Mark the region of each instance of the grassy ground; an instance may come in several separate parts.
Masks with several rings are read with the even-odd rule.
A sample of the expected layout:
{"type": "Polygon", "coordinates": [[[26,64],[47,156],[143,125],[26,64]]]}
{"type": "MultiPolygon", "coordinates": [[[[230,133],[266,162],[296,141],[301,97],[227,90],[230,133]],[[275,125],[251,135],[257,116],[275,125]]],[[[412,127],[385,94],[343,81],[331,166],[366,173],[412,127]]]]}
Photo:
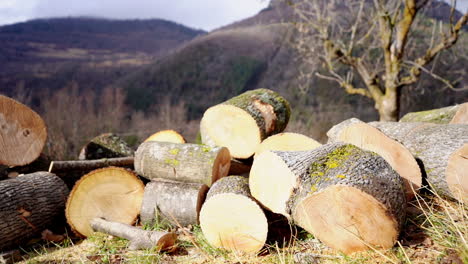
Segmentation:
{"type": "MultiPolygon", "coordinates": [[[[234,264],[249,263],[298,263],[302,264],[309,263],[432,263],[455,264],[468,263],[468,209],[466,205],[452,201],[448,201],[436,196],[428,194],[419,197],[409,204],[407,222],[395,247],[389,250],[378,250],[372,249],[366,252],[357,253],[347,256],[326,247],[311,235],[301,232],[285,246],[278,242],[267,244],[263,250],[256,255],[249,255],[225,251],[211,247],[204,239],[200,228],[196,226],[189,229],[177,229],[179,236],[177,247],[170,252],[160,252],[156,249],[149,250],[131,251],[127,250],[127,240],[121,239],[98,233],[85,240],[74,240],[69,237],[59,244],[49,243],[35,246],[23,251],[24,263],[135,263],[230,263],[234,264]]],[[[159,224],[146,229],[168,229],[167,225],[159,224]]]]}

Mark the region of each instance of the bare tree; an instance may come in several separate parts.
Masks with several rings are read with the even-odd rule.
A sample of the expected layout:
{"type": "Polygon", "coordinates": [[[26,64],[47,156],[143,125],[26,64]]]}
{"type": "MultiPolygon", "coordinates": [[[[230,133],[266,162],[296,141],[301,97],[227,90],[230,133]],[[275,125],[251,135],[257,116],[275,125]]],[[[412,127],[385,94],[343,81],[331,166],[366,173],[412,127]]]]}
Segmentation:
{"type": "Polygon", "coordinates": [[[451,89],[456,89],[452,83],[426,68],[442,52],[450,48],[456,43],[463,31],[462,27],[467,24],[468,16],[468,10],[456,19],[456,0],[451,0],[451,11],[448,19],[449,23],[439,23],[433,19],[429,19],[422,14],[432,0],[296,0],[288,3],[294,8],[297,19],[295,25],[298,33],[294,43],[305,66],[301,72],[303,78],[309,79],[315,75],[321,78],[336,81],[348,94],[358,94],[372,99],[382,121],[397,121],[399,116],[399,98],[401,94],[401,90],[417,82],[423,72],[427,73],[443,83],[451,89]],[[418,40],[417,29],[418,23],[426,26],[432,34],[428,41],[421,44],[410,40],[418,40]],[[316,70],[318,66],[317,61],[321,62],[326,71],[322,73],[316,70]],[[355,73],[360,79],[354,78],[355,73]]]}

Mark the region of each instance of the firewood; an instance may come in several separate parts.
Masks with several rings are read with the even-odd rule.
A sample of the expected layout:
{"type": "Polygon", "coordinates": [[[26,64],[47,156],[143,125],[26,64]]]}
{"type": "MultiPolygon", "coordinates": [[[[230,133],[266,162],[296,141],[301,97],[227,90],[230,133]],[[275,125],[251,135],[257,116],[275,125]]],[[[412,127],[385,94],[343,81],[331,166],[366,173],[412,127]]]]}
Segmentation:
{"type": "Polygon", "coordinates": [[[35,173],[22,175],[12,179],[0,181],[0,251],[14,247],[26,242],[30,239],[36,236],[40,236],[41,232],[52,225],[55,218],[62,214],[69,191],[64,182],[54,174],[43,172],[37,172],[35,173]]]}
{"type": "Polygon", "coordinates": [[[140,219],[143,224],[151,224],[156,221],[161,219],[165,220],[174,225],[188,226],[189,225],[197,225],[199,222],[199,213],[202,205],[205,199],[208,188],[205,184],[195,183],[187,183],[161,179],[154,179],[145,186],[144,195],[140,215],[140,219]]]}
{"type": "Polygon", "coordinates": [[[221,179],[212,185],[208,193],[206,201],[203,205],[200,214],[200,225],[203,233],[208,242],[213,246],[230,250],[247,252],[252,253],[257,252],[263,247],[267,237],[268,225],[267,219],[262,209],[252,197],[249,190],[247,178],[237,176],[230,176],[221,179]]]}
{"type": "Polygon", "coordinates": [[[85,172],[105,167],[114,166],[123,167],[127,167],[132,168],[134,163],[134,157],[121,157],[119,158],[112,158],[106,159],[108,158],[93,160],[81,160],[59,161],[55,161],[51,162],[49,169],[50,172],[61,172],[78,171],[85,172]]]}
{"type": "Polygon", "coordinates": [[[265,89],[256,89],[258,90],[248,91],[221,104],[216,105],[206,110],[202,118],[200,126],[200,130],[202,142],[210,146],[224,146],[228,148],[234,158],[245,159],[251,157],[262,140],[271,135],[282,132],[285,128],[289,120],[290,114],[290,108],[289,104],[285,99],[275,92],[265,89]]]}
{"type": "Polygon", "coordinates": [[[420,188],[422,184],[422,177],[420,168],[412,154],[406,147],[386,135],[377,129],[355,118],[352,118],[344,121],[331,128],[327,133],[330,142],[343,142],[353,144],[365,150],[373,151],[383,157],[404,180],[405,184],[405,190],[407,201],[409,201],[414,198],[415,194],[420,188]]]}
{"type": "Polygon", "coordinates": [[[268,150],[287,151],[300,151],[311,150],[323,145],[311,138],[301,134],[288,132],[284,132],[271,136],[267,138],[258,146],[256,152],[255,150],[255,155],[257,155],[264,151],[268,150]]]}
{"type": "Polygon", "coordinates": [[[144,142],[138,148],[135,154],[135,169],[138,174],[148,179],[161,178],[190,183],[201,183],[210,186],[218,179],[227,175],[229,171],[231,158],[228,149],[223,147],[210,147],[205,145],[189,144],[180,144],[165,142],[144,142]]]}
{"type": "Polygon", "coordinates": [[[424,111],[408,113],[401,118],[399,122],[425,122],[441,124],[468,124],[468,103],[462,103],[464,104],[457,105],[436,109],[424,111]]]}
{"type": "Polygon", "coordinates": [[[372,152],[362,150],[354,145],[339,143],[325,145],[310,151],[285,152],[281,151],[267,151],[260,154],[254,161],[250,175],[249,183],[252,194],[262,205],[274,212],[282,214],[291,219],[296,224],[313,234],[326,244],[347,254],[366,249],[370,246],[378,248],[391,248],[396,241],[405,218],[406,201],[402,179],[383,158],[372,152]]]}
{"type": "Polygon", "coordinates": [[[132,224],[136,219],[140,211],[144,190],[144,186],[134,173],[122,168],[114,167],[108,167],[92,171],[85,175],[76,183],[71,192],[66,205],[66,217],[68,222],[76,234],[85,237],[89,236],[93,232],[89,222],[94,218],[104,218],[110,221],[114,221],[128,224],[132,224]]]}
{"type": "Polygon", "coordinates": [[[93,230],[114,236],[126,239],[130,241],[128,249],[130,250],[151,249],[156,248],[159,250],[169,250],[173,249],[177,236],[175,233],[171,232],[157,231],[152,231],[144,230],[130,225],[117,222],[108,221],[104,219],[100,218],[93,218],[90,223],[93,230]]]}
{"type": "Polygon", "coordinates": [[[152,141],[165,142],[178,143],[183,144],[181,143],[186,143],[186,141],[182,135],[177,132],[173,130],[164,130],[153,134],[144,141],[145,142],[152,141]]]}
{"type": "Polygon", "coordinates": [[[39,115],[28,107],[6,96],[0,95],[0,165],[5,165],[10,167],[26,165],[34,161],[41,153],[45,144],[47,136],[47,131],[45,123],[39,115]]]}
{"type": "Polygon", "coordinates": [[[238,175],[248,177],[251,167],[251,162],[247,162],[235,159],[231,159],[230,167],[228,175],[238,175]]]}
{"type": "Polygon", "coordinates": [[[79,160],[87,160],[107,158],[125,157],[129,156],[133,156],[134,152],[128,145],[125,141],[118,136],[110,133],[106,133],[98,136],[94,138],[83,147],[80,152],[79,156],[79,160]]]}

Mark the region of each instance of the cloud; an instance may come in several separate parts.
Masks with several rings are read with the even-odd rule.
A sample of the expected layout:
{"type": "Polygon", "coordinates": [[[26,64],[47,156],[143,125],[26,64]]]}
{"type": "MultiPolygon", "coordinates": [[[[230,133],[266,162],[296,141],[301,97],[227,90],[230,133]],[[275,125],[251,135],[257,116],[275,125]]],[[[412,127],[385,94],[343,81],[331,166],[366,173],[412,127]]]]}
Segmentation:
{"type": "Polygon", "coordinates": [[[7,24],[16,23],[22,21],[26,21],[32,17],[33,10],[37,1],[35,0],[0,0],[0,25],[7,24]]]}

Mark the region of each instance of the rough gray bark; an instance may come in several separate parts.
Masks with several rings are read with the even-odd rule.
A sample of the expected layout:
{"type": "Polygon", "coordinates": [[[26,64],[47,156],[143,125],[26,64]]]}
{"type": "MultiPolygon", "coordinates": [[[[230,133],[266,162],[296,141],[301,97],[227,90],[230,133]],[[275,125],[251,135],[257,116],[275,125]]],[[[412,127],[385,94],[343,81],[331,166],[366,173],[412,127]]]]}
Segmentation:
{"type": "Polygon", "coordinates": [[[199,222],[199,212],[205,199],[208,188],[205,184],[179,182],[162,179],[152,179],[152,181],[146,185],[140,214],[140,219],[143,224],[151,224],[161,218],[175,225],[187,226],[190,225],[197,225],[199,222]]]}
{"type": "Polygon", "coordinates": [[[22,175],[13,179],[0,181],[0,250],[4,250],[16,246],[20,245],[35,236],[40,235],[43,230],[52,224],[53,220],[63,212],[69,191],[64,182],[59,178],[53,174],[45,172],[39,172],[35,173],[22,175]]]}
{"type": "Polygon", "coordinates": [[[250,193],[248,181],[245,177],[237,176],[231,176],[221,179],[211,187],[207,194],[207,200],[216,195],[221,194],[226,194],[228,193],[242,195],[253,199],[250,193]]]}
{"type": "Polygon", "coordinates": [[[50,172],[59,172],[80,171],[85,172],[105,167],[111,166],[128,167],[132,168],[134,163],[134,157],[121,157],[119,158],[108,158],[93,160],[82,160],[60,161],[53,161],[50,165],[50,169],[49,167],[50,172]]]}
{"type": "Polygon", "coordinates": [[[463,104],[445,107],[443,108],[429,110],[425,111],[415,112],[408,113],[401,118],[399,122],[425,122],[441,124],[468,124],[468,103],[463,103],[463,104]]]}
{"type": "Polygon", "coordinates": [[[148,249],[152,249],[156,247],[159,250],[169,250],[174,246],[177,235],[171,232],[142,230],[142,229],[125,224],[114,222],[109,221],[99,218],[93,218],[90,223],[93,230],[104,233],[119,237],[124,238],[130,241],[129,249],[132,250],[148,249]]]}
{"type": "Polygon", "coordinates": [[[135,170],[142,176],[149,179],[157,178],[161,178],[184,182],[199,183],[205,184],[210,187],[213,182],[227,175],[229,171],[231,157],[227,148],[221,147],[211,147],[203,145],[191,144],[180,144],[165,142],[145,142],[139,146],[135,154],[135,170]]]}
{"type": "Polygon", "coordinates": [[[118,136],[110,133],[106,133],[98,136],[94,138],[81,149],[79,156],[79,160],[87,160],[107,158],[125,157],[129,156],[133,156],[134,152],[128,145],[127,143],[118,136]]]}

